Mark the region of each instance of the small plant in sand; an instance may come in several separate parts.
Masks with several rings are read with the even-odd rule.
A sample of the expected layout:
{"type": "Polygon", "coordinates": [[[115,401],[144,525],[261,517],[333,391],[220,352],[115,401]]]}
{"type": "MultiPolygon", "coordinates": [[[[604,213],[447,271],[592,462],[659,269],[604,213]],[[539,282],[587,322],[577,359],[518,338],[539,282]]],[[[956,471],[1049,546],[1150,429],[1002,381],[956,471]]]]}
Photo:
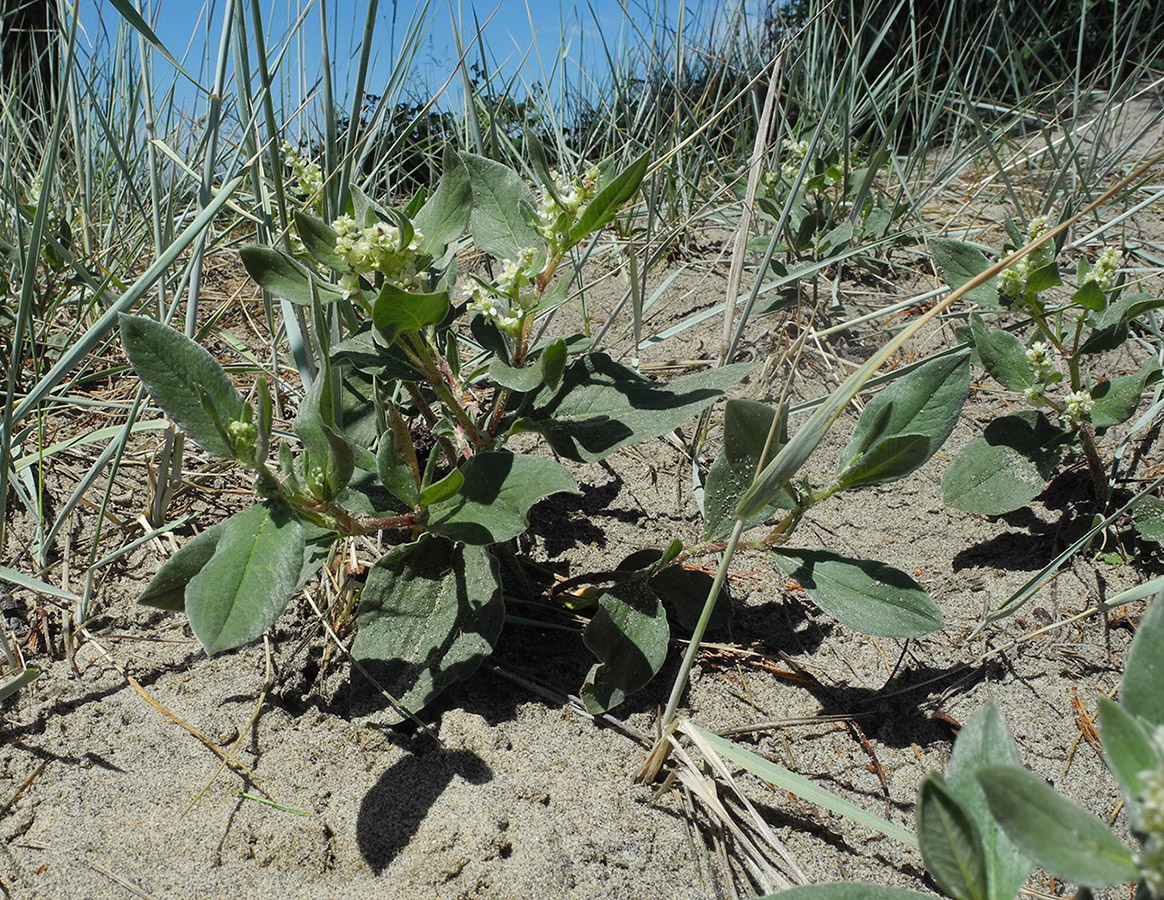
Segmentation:
{"type": "MultiPolygon", "coordinates": [[[[956,900],[1013,900],[1036,864],[1059,879],[1079,885],[1078,898],[1090,897],[1092,889],[1133,883],[1136,898],[1164,898],[1164,697],[1158,684],[1164,667],[1164,605],[1158,598],[1142,620],[1129,655],[1119,703],[1099,697],[1099,727],[1108,766],[1119,785],[1130,828],[1141,848],[1132,851],[1103,821],[1023,767],[1017,748],[997,708],[991,703],[961,730],[945,774],[930,772],[919,785],[916,816],[918,843],[929,874],[947,896],[956,900]]],[[[927,894],[849,882],[798,888],[775,895],[783,900],[913,900],[927,894]]]]}
{"type": "MultiPolygon", "coordinates": [[[[990,327],[981,311],[969,314],[969,337],[985,371],[1004,388],[1019,394],[1029,408],[995,419],[953,459],[942,484],[946,503],[974,514],[997,515],[1021,508],[1041,493],[1069,449],[1078,447],[1087,463],[1098,509],[1105,507],[1112,487],[1098,445],[1106,431],[1131,419],[1140,404],[1143,391],[1161,377],[1161,367],[1155,359],[1147,360],[1137,372],[1111,377],[1110,353],[1126,343],[1137,320],[1164,305],[1164,299],[1133,290],[1121,272],[1122,250],[1107,246],[1092,261],[1080,256],[1071,293],[1052,292],[1063,284],[1055,243],[1047,243],[1000,274],[994,283],[981,285],[970,296],[985,309],[1006,310],[1018,317],[1017,327],[990,327]]],[[[988,263],[980,250],[963,242],[943,241],[934,246],[938,265],[947,281],[954,286],[986,269],[988,263]]],[[[1035,240],[1053,224],[1048,217],[1038,217],[1028,225],[1026,239],[1035,240]]],[[[1007,226],[1015,245],[1023,243],[1023,236],[1009,220],[1007,226]]]]}
{"type": "Polygon", "coordinates": [[[873,179],[878,169],[877,164],[861,165],[834,149],[823,152],[811,152],[814,144],[808,140],[783,140],[780,167],[764,173],[756,199],[758,218],[772,226],[783,224],[783,251],[813,258],[822,258],[881,237],[908,211],[906,204],[892,202],[873,187],[873,179]]]}
{"type": "MultiPolygon", "coordinates": [[[[569,279],[554,277],[566,253],[610,223],[637,190],[648,165],[644,156],[621,172],[598,166],[572,178],[545,173],[540,198],[509,168],[479,156],[449,153],[437,190],[402,210],[385,207],[354,189],[345,212],[329,223],[302,209],[296,216],[299,254],[263,247],[244,248],[243,261],[256,282],[310,313],[318,370],[298,408],[293,439],[274,446],[272,404],[264,377],[247,402],[208,352],[166,325],[147,318],[123,315],[120,327],[125,351],[156,403],[204,450],[253,472],[258,503],[188,541],[158,572],[139,602],[186,613],[196,637],[210,654],[235,648],[263,635],[341,537],[382,532],[391,548],[372,565],[358,599],[352,657],[398,703],[398,714],[416,713],[449,683],[468,677],[495,645],[505,620],[502,574],[514,571],[513,540],[527,530],[530,506],[553,494],[579,492],[573,474],[553,457],[513,451],[511,437],[536,432],[559,458],[586,463],[671,431],[747,374],[747,366],[728,367],[661,384],[646,379],[599,352],[588,352],[590,341],[580,333],[535,340],[536,326],[568,297],[569,279]],[[467,227],[473,247],[493,260],[493,275],[469,275],[455,294],[456,256],[467,227]]],[[[656,595],[613,589],[603,594],[584,642],[600,657],[582,691],[596,711],[616,705],[643,680],[615,659],[627,621],[663,615],[656,595]]],[[[302,197],[312,208],[311,171],[300,162],[294,176],[302,197]]]]}

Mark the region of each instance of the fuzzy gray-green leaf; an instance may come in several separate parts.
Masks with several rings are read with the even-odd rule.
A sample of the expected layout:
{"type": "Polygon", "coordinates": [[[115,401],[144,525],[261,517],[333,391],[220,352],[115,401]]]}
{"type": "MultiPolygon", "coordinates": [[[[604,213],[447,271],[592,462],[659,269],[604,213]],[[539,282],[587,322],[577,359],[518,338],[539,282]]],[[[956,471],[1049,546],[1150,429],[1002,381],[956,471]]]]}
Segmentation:
{"type": "MultiPolygon", "coordinates": [[[[740,499],[752,484],[757,472],[773,458],[786,441],[786,418],[777,426],[773,441],[761,464],[760,458],[777,412],[771,405],[748,400],[732,399],[725,404],[723,447],[708,472],[704,487],[704,536],[706,540],[716,540],[728,535],[735,523],[735,509],[740,499]]],[[[746,520],[747,528],[771,518],[778,509],[791,509],[796,503],[789,490],[781,490],[769,503],[746,520]]]]}
{"type": "Polygon", "coordinates": [[[846,558],[827,550],[793,550],[783,548],[771,554],[778,566],[801,586],[820,610],[861,634],[901,638],[922,636],[940,629],[944,624],[941,612],[921,587],[908,574],[881,562],[846,558]]]}
{"type": "Polygon", "coordinates": [[[1021,757],[998,707],[991,701],[969,720],[959,732],[945,774],[945,788],[975,825],[982,845],[990,900],[1013,900],[1031,872],[1033,864],[1006,835],[990,812],[984,792],[973,775],[979,767],[996,764],[1021,765],[1021,757]]]}
{"type": "Polygon", "coordinates": [[[956,900],[988,900],[988,884],[985,854],[977,828],[957,799],[949,793],[940,773],[931,771],[923,780],[919,788],[916,816],[919,845],[928,871],[948,895],[956,900]]]}
{"type": "Polygon", "coordinates": [[[1017,337],[1004,329],[991,329],[986,326],[980,314],[972,313],[970,317],[971,334],[983,365],[991,376],[1007,389],[1022,392],[1035,384],[1035,376],[1026,357],[1026,349],[1017,337]]]}
{"type": "Polygon", "coordinates": [[[1064,433],[1049,422],[1041,412],[1028,410],[994,420],[954,458],[943,479],[943,498],[947,504],[971,513],[983,515],[999,515],[1019,508],[1041,493],[1060,456],[1064,433]]]}
{"type": "Polygon", "coordinates": [[[472,212],[470,216],[470,229],[477,248],[499,259],[518,260],[525,249],[533,249],[535,253],[535,271],[545,257],[545,242],[538,230],[536,201],[528,186],[516,173],[502,164],[468,153],[461,153],[461,160],[467,171],[472,193],[472,212]]]}
{"type": "Polygon", "coordinates": [[[185,609],[185,593],[188,583],[207,564],[214,554],[226,523],[220,522],[181,545],[180,549],[161,566],[137,600],[138,604],[174,612],[179,612],[185,609]]]}
{"type": "Polygon", "coordinates": [[[234,648],[259,638],[281,613],[295,590],[304,561],[304,532],[298,520],[284,503],[259,504],[225,521],[213,556],[187,584],[185,594],[186,610],[195,635],[209,655],[234,648]]]}
{"type": "Polygon", "coordinates": [[[351,651],[362,672],[397,699],[405,710],[416,713],[452,683],[470,677],[493,650],[505,619],[497,561],[483,548],[462,545],[426,535],[414,543],[393,548],[372,567],[360,596],[358,631],[351,651]]]}
{"type": "Polygon", "coordinates": [[[576,481],[569,471],[554,460],[505,452],[485,452],[474,455],[458,468],[464,480],[456,493],[429,506],[428,529],[434,533],[469,544],[484,545],[503,542],[524,533],[528,526],[528,511],[535,503],[555,493],[579,493],[576,481]]]}
{"type": "Polygon", "coordinates": [[[303,306],[309,306],[313,303],[312,292],[313,283],[319,302],[334,302],[343,298],[343,293],[333,286],[325,283],[317,276],[310,272],[300,263],[281,251],[257,246],[248,246],[239,251],[243,264],[253,279],[263,288],[273,295],[303,306]]]}
{"type": "Polygon", "coordinates": [[[220,435],[230,421],[242,419],[245,401],[216,360],[204,348],[174,329],[146,317],[120,314],[119,321],[123,345],[132,365],[153,399],[166,414],[203,449],[215,456],[233,458],[233,452],[220,435]],[[203,396],[208,400],[209,411],[202,401],[203,396]],[[195,385],[202,389],[202,395],[195,389],[195,385]]]}
{"type": "Polygon", "coordinates": [[[605,353],[591,353],[568,366],[557,389],[543,388],[533,395],[528,414],[528,424],[540,431],[556,452],[569,459],[581,462],[599,461],[617,450],[671,432],[720,397],[726,389],[738,382],[752,370],[751,365],[737,364],[694,374],[667,383],[651,381],[616,363],[605,353]]]}
{"type": "Polygon", "coordinates": [[[1090,887],[1101,887],[1136,880],[1140,875],[1131,853],[1098,818],[1078,804],[1060,795],[1040,778],[1020,767],[1003,765],[980,768],[975,774],[984,791],[991,811],[1012,841],[1037,864],[1059,878],[1090,887]]]}
{"type": "MultiPolygon", "coordinates": [[[[991,265],[982,252],[976,247],[961,241],[946,239],[932,239],[930,245],[936,266],[942,278],[951,289],[956,289],[979,275],[991,265]]],[[[967,299],[985,306],[999,306],[998,293],[993,279],[974,288],[965,295],[967,299]]]]}
{"type": "Polygon", "coordinates": [[[860,418],[849,443],[843,452],[837,478],[847,488],[885,483],[908,475],[927,461],[945,442],[957,422],[970,387],[969,353],[958,353],[931,360],[891,384],[870,400],[860,418]]]}
{"type": "Polygon", "coordinates": [[[1142,718],[1156,728],[1164,724],[1164,690],[1160,689],[1164,682],[1164,600],[1158,595],[1142,618],[1128,658],[1120,695],[1121,703],[1128,712],[1142,718]]]}
{"type": "Polygon", "coordinates": [[[601,661],[592,667],[581,690],[581,697],[592,714],[603,713],[620,704],[632,693],[645,685],[660,669],[666,658],[670,634],[664,609],[654,592],[643,582],[626,582],[605,591],[599,599],[599,608],[582,636],[585,644],[601,661]]]}

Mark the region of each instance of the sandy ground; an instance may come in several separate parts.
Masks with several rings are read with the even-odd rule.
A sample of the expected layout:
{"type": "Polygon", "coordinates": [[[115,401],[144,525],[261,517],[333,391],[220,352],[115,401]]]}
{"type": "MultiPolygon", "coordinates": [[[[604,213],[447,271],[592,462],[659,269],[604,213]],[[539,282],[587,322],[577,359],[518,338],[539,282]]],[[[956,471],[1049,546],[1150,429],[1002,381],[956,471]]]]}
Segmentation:
{"type": "MultiPolygon", "coordinates": [[[[355,715],[345,667],[323,660],[325,638],[300,645],[315,616],[298,600],[273,629],[269,643],[208,660],[178,618],[132,605],[162,555],[151,545],[133,553],[106,575],[90,629],[73,662],[39,655],[43,678],[4,705],[0,754],[0,895],[21,900],[98,900],[102,898],[485,898],[712,898],[771,887],[750,879],[741,858],[703,813],[690,818],[683,796],[632,783],[644,749],[621,729],[589,719],[563,697],[576,692],[592,659],[575,635],[512,623],[488,668],[448,692],[421,717],[429,728],[382,728],[374,716],[355,715]],[[159,704],[232,756],[230,770],[202,743],[151,703],[159,704]]],[[[1021,612],[973,641],[966,638],[980,619],[1069,543],[1085,515],[1086,479],[1070,472],[1031,508],[994,520],[945,509],[939,485],[947,460],[1000,405],[996,394],[976,391],[944,453],[904,482],[837,498],[813,511],[796,535],[797,545],[880,559],[913,574],[937,598],[948,623],[937,635],[907,642],[861,637],[823,616],[758,551],[738,556],[731,585],[735,615],[702,656],[685,706],[695,719],[711,730],[770,723],[743,740],[753,749],[909,829],[915,789],[926,770],[944,767],[956,728],[990,700],[1000,703],[1028,765],[1106,819],[1119,801],[1088,727],[1099,697],[1116,690],[1137,614],[1088,619],[1008,648],[1022,634],[1064,619],[1160,570],[1160,553],[1136,546],[1140,558],[1114,564],[1097,555],[1080,556],[1021,612]],[[813,678],[795,680],[793,663],[813,678]]],[[[569,575],[606,568],[632,550],[697,537],[699,528],[686,461],[674,444],[659,440],[575,472],[585,495],[536,508],[531,553],[547,568],[569,575]]],[[[849,878],[932,891],[917,852],[744,776],[740,781],[811,881],[849,878]]],[[[675,283],[660,324],[723,295],[723,267],[694,267],[675,283]]],[[[664,673],[613,716],[648,735],[679,661],[678,645],[664,673]]],[[[719,343],[712,325],[643,353],[647,362],[697,358],[719,343]]],[[[819,395],[845,374],[842,361],[809,355],[798,375],[805,395],[819,395]]],[[[761,361],[785,340],[780,319],[758,322],[748,352],[761,361]]],[[[827,448],[810,465],[820,479],[835,463],[827,448]]],[[[1037,875],[1031,887],[1057,896],[1064,887],[1037,875]]],[[[1143,467],[1164,463],[1159,443],[1146,447],[1143,467]]],[[[769,399],[775,387],[753,380],[743,391],[769,399]]],[[[42,600],[16,590],[30,621],[42,600]]],[[[627,337],[616,328],[609,345],[627,354],[627,337]]],[[[847,438],[852,418],[840,425],[834,446],[847,438]]]]}

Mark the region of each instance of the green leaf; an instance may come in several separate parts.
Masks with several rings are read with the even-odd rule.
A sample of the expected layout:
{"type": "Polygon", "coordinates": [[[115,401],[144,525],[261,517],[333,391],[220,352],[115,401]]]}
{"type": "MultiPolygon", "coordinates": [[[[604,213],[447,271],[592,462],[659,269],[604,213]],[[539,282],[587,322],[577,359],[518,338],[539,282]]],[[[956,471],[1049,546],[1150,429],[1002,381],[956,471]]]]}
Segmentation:
{"type": "Polygon", "coordinates": [[[545,380],[543,366],[540,360],[531,365],[519,368],[510,366],[495,357],[490,363],[487,370],[489,378],[503,387],[523,393],[533,391],[542,385],[545,380]]]}
{"type": "Polygon", "coordinates": [[[1080,348],[1080,354],[1087,354],[1107,352],[1118,347],[1127,339],[1129,332],[1129,323],[1144,313],[1164,306],[1164,300],[1144,293],[1126,293],[1105,308],[1098,318],[1092,332],[1080,348]]]}
{"type": "Polygon", "coordinates": [[[937,451],[949,436],[957,422],[969,391],[970,381],[969,353],[964,352],[937,358],[920,366],[881,391],[866,405],[847,447],[841,454],[837,479],[846,489],[884,483],[901,478],[917,469],[937,451]]]}
{"type": "Polygon", "coordinates": [[[1007,836],[990,812],[985,795],[974,775],[975,771],[983,766],[997,764],[1021,765],[1021,757],[997,705],[991,701],[965,724],[958,735],[946,770],[945,787],[977,829],[983,852],[990,900],[1014,900],[1034,866],[1007,836]]]}
{"type": "Polygon", "coordinates": [[[944,623],[941,612],[921,587],[908,574],[881,562],[846,558],[827,550],[791,550],[783,548],[771,554],[778,566],[791,578],[797,581],[821,610],[861,634],[902,638],[923,636],[940,629],[944,623]]]}
{"type": "Polygon", "coordinates": [[[606,225],[613,220],[626,201],[630,199],[638,189],[647,170],[650,154],[643,154],[618,175],[591,200],[570,232],[571,243],[576,243],[606,225]]]}
{"type": "Polygon", "coordinates": [[[599,608],[584,632],[583,639],[587,647],[601,661],[592,667],[580,692],[588,711],[594,714],[603,713],[620,704],[632,693],[647,684],[665,662],[670,634],[662,604],[651,589],[641,582],[626,582],[604,591],[599,599],[599,608]]]}
{"type": "Polygon", "coordinates": [[[934,452],[931,439],[923,435],[905,434],[886,438],[877,443],[875,447],[838,473],[837,480],[844,490],[866,487],[898,480],[919,468],[932,457],[934,452]]]}
{"type": "Polygon", "coordinates": [[[343,292],[334,286],[324,282],[300,263],[281,251],[265,247],[249,246],[239,251],[244,265],[251,277],[264,289],[273,295],[300,305],[310,306],[312,302],[312,284],[314,284],[320,302],[334,302],[343,298],[343,292]]]}
{"type": "Polygon", "coordinates": [[[919,844],[926,868],[945,893],[956,900],[988,900],[988,889],[985,857],[977,829],[958,801],[947,791],[941,773],[929,772],[919,786],[916,816],[919,844]]]}
{"type": "Polygon", "coordinates": [[[293,595],[304,560],[304,533],[300,522],[284,503],[270,503],[256,506],[225,521],[213,556],[189,582],[185,589],[186,609],[192,630],[207,653],[212,654],[235,648],[258,638],[273,624],[293,595]]]}
{"type": "Polygon", "coordinates": [[[971,441],[952,461],[943,479],[943,498],[948,505],[979,515],[999,515],[1020,508],[1042,492],[1058,461],[1065,434],[1049,422],[1041,412],[1027,410],[991,421],[982,435],[971,441]]]}
{"type": "Polygon", "coordinates": [[[221,435],[230,421],[243,419],[245,402],[218,362],[204,348],[174,329],[148,318],[123,313],[118,317],[123,345],[127,356],[152,398],[165,413],[206,452],[219,457],[233,458],[233,452],[221,435]],[[202,396],[207,399],[210,411],[203,405],[202,396]],[[195,386],[202,389],[201,397],[195,386]]]}
{"type": "Polygon", "coordinates": [[[333,269],[348,270],[349,266],[345,259],[336,252],[337,233],[325,222],[298,209],[295,214],[296,229],[308,253],[317,261],[333,269]]]}
{"type": "Polygon", "coordinates": [[[467,171],[472,193],[473,208],[470,218],[470,229],[475,247],[499,259],[519,260],[522,249],[535,249],[534,271],[540,270],[546,254],[545,242],[538,230],[538,217],[535,197],[523,180],[509,168],[496,162],[469,153],[461,153],[460,157],[467,171]]]}
{"type": "Polygon", "coordinates": [[[447,246],[460,238],[468,225],[473,197],[466,169],[451,146],[446,146],[443,157],[443,170],[436,189],[418,212],[414,221],[415,227],[421,236],[417,253],[438,259],[444,255],[447,246]]]}
{"type": "Polygon", "coordinates": [[[136,603],[177,613],[185,609],[185,596],[186,588],[191,579],[201,571],[215,553],[226,522],[220,522],[188,541],[160,567],[136,603]]]}
{"type": "Polygon", "coordinates": [[[1026,357],[1026,348],[1016,336],[1003,329],[988,329],[980,314],[972,313],[970,317],[971,332],[975,345],[984,367],[992,377],[1007,389],[1021,392],[1035,384],[1035,377],[1026,357]]]}
{"type": "Polygon", "coordinates": [[[463,485],[465,479],[464,472],[459,468],[451,471],[441,479],[423,488],[420,492],[418,498],[418,504],[424,508],[440,502],[456,495],[463,485]]]}
{"type": "MultiPolygon", "coordinates": [[[[1095,280],[1087,280],[1082,282],[1071,298],[1071,302],[1095,312],[1101,311],[1107,303],[1107,298],[1103,290],[1095,280]]],[[[1080,263],[1084,262],[1081,257],[1080,263]]]]}
{"type": "Polygon", "coordinates": [[[1161,367],[1154,361],[1146,363],[1137,373],[1095,383],[1090,391],[1094,404],[1089,416],[1091,423],[1098,428],[1105,428],[1120,424],[1128,420],[1135,412],[1141,401],[1141,395],[1147,386],[1156,382],[1161,376],[1161,367]]]}
{"type": "Polygon", "coordinates": [[[1160,543],[1164,543],[1164,500],[1154,495],[1146,495],[1136,504],[1133,514],[1134,527],[1142,540],[1160,543]]]}
{"type": "MultiPolygon", "coordinates": [[[[657,596],[661,598],[668,610],[672,620],[687,632],[693,632],[702,612],[715,580],[708,572],[679,565],[671,565],[661,569],[649,579],[648,583],[657,596]]],[[[714,630],[728,624],[732,617],[733,611],[729,586],[726,582],[721,589],[707,626],[707,630],[714,630]]],[[[665,553],[659,560],[670,562],[665,553]]],[[[672,559],[680,551],[676,550],[671,555],[672,559]]],[[[669,551],[676,546],[674,541],[669,551]]]]}
{"type": "MultiPolygon", "coordinates": [[[[951,289],[957,289],[989,268],[990,263],[981,251],[973,245],[961,241],[946,239],[931,239],[930,244],[935,264],[942,278],[951,289]]],[[[966,298],[983,306],[999,306],[998,292],[993,279],[967,292],[966,298]]]]}
{"type": "Polygon", "coordinates": [[[1062,285],[1062,281],[1057,262],[1053,261],[1029,272],[1027,276],[1027,291],[1037,293],[1062,285]]]}
{"type": "Polygon", "coordinates": [[[373,565],[360,595],[357,634],[351,651],[361,670],[399,701],[405,710],[417,713],[449,685],[471,676],[494,648],[504,622],[504,606],[497,563],[484,548],[460,545],[424,534],[417,542],[393,548],[373,565]]]}
{"type": "Polygon", "coordinates": [[[1158,594],[1142,618],[1131,648],[1127,662],[1121,692],[1121,704],[1128,712],[1145,720],[1153,727],[1164,725],[1164,690],[1160,690],[1164,682],[1164,604],[1158,594]]]}
{"type": "MultiPolygon", "coordinates": [[[[717,540],[730,533],[736,521],[735,508],[740,498],[750,487],[758,471],[771,460],[787,440],[785,414],[777,428],[771,447],[760,465],[760,457],[777,412],[767,404],[747,400],[732,399],[725,404],[723,446],[708,472],[704,487],[704,540],[717,540]]],[[[771,518],[778,509],[795,508],[796,500],[786,488],[779,492],[773,500],[746,520],[746,526],[750,527],[771,518]]]]}
{"type": "Polygon", "coordinates": [[[299,408],[292,428],[302,441],[305,452],[301,460],[303,479],[319,500],[331,500],[349,483],[355,468],[355,454],[352,446],[338,426],[332,384],[332,369],[329,364],[321,368],[299,408]],[[318,492],[310,486],[314,483],[318,485],[318,492]]]}
{"type": "Polygon", "coordinates": [[[419,503],[419,492],[413,468],[398,447],[392,430],[388,430],[382,435],[377,454],[377,471],[380,479],[386,489],[410,508],[415,508],[419,503]]]}
{"type": "Polygon", "coordinates": [[[448,314],[449,302],[448,292],[422,293],[405,291],[385,281],[374,304],[372,316],[373,323],[381,338],[387,344],[393,344],[401,334],[420,331],[430,326],[440,324],[448,314]]]}
{"type": "Polygon", "coordinates": [[[1120,784],[1125,801],[1130,808],[1132,822],[1136,821],[1140,798],[1144,795],[1146,786],[1141,776],[1145,772],[1154,770],[1161,764],[1161,755],[1150,735],[1142,725],[1139,719],[1105,696],[1099,698],[1098,719],[1107,765],[1120,784]]]}
{"type": "Polygon", "coordinates": [[[464,478],[458,493],[429,506],[428,530],[445,537],[471,544],[484,545],[503,542],[524,533],[528,527],[527,511],[537,502],[555,493],[580,493],[572,473],[553,460],[501,451],[478,453],[458,467],[464,478]]]}
{"type": "Polygon", "coordinates": [[[545,348],[540,357],[543,379],[546,385],[552,390],[556,390],[560,384],[568,360],[569,352],[567,341],[563,338],[559,338],[550,342],[545,348]]]}
{"type": "Polygon", "coordinates": [[[1037,864],[1059,878],[1090,887],[1102,887],[1136,880],[1140,874],[1130,852],[1099,819],[1077,803],[1061,796],[1040,778],[1020,767],[997,765],[982,768],[975,774],[985,793],[991,811],[1012,841],[1037,864]]]}
{"type": "Polygon", "coordinates": [[[751,365],[737,364],[690,375],[668,383],[653,382],[616,363],[603,353],[590,353],[568,366],[557,390],[545,386],[532,396],[528,415],[531,425],[541,432],[556,452],[572,461],[591,462],[601,460],[617,450],[670,432],[720,397],[725,390],[738,382],[752,370],[751,365]]]}

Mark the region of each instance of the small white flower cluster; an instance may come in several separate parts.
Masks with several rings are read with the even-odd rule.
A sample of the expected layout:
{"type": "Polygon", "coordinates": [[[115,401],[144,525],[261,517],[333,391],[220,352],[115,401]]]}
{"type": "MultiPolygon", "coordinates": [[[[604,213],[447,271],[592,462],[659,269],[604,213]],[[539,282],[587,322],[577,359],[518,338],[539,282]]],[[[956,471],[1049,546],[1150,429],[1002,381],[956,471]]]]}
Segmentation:
{"type": "Polygon", "coordinates": [[[1118,270],[1123,261],[1123,250],[1113,247],[1108,247],[1103,250],[1092,269],[1085,277],[1085,281],[1094,281],[1105,293],[1111,291],[1115,287],[1118,270]]]}
{"type": "MultiPolygon", "coordinates": [[[[1036,292],[1031,291],[1029,287],[1031,274],[1053,263],[1054,259],[1054,242],[1048,242],[1025,256],[1015,264],[1002,272],[998,279],[1001,297],[1005,305],[1016,306],[1021,310],[1036,300],[1036,292]]],[[[1051,225],[1052,215],[1044,215],[1032,219],[1028,226],[1027,237],[1028,242],[1036,240],[1046,232],[1051,225]]]]}
{"type": "Polygon", "coordinates": [[[1085,390],[1071,392],[1067,396],[1063,414],[1068,421],[1077,426],[1089,421],[1091,412],[1094,406],[1094,400],[1089,392],[1085,390]]]}
{"type": "Polygon", "coordinates": [[[423,274],[417,271],[417,251],[422,235],[417,231],[406,246],[402,246],[402,236],[399,228],[386,222],[378,221],[365,228],[358,227],[350,215],[344,214],[334,221],[331,226],[336,233],[336,251],[351,268],[352,272],[341,279],[341,288],[346,292],[352,293],[359,289],[358,276],[380,272],[388,282],[406,290],[423,288],[423,274]]]}
{"type": "Polygon", "coordinates": [[[1051,384],[1060,381],[1062,376],[1057,367],[1054,352],[1044,341],[1034,341],[1026,352],[1026,358],[1037,381],[1043,384],[1051,384]]]}
{"type": "Polygon", "coordinates": [[[538,207],[538,231],[547,242],[550,256],[555,256],[568,245],[570,231],[591,199],[596,195],[600,173],[597,167],[591,167],[585,174],[568,180],[555,171],[551,173],[558,199],[547,190],[543,190],[538,207]]]}
{"type": "Polygon", "coordinates": [[[488,285],[476,279],[471,279],[465,291],[470,310],[482,314],[501,329],[511,334],[518,334],[525,319],[536,307],[539,297],[535,284],[536,273],[531,272],[536,258],[533,248],[522,249],[519,260],[505,260],[502,265],[502,272],[493,285],[488,285]]]}
{"type": "Polygon", "coordinates": [[[318,211],[322,209],[324,184],[322,171],[318,163],[305,159],[294,146],[285,141],[281,147],[285,164],[290,170],[297,192],[305,201],[305,207],[314,209],[318,211]]]}
{"type": "Polygon", "coordinates": [[[782,143],[784,157],[780,170],[780,174],[783,179],[790,182],[795,179],[807,154],[809,145],[808,140],[799,140],[785,139],[782,143]]]}
{"type": "Polygon", "coordinates": [[[1159,900],[1164,900],[1164,726],[1156,728],[1154,743],[1162,760],[1154,770],[1148,770],[1139,774],[1145,790],[1139,799],[1139,813],[1135,828],[1145,834],[1142,852],[1137,855],[1136,861],[1141,869],[1141,877],[1153,896],[1159,900]]]}

